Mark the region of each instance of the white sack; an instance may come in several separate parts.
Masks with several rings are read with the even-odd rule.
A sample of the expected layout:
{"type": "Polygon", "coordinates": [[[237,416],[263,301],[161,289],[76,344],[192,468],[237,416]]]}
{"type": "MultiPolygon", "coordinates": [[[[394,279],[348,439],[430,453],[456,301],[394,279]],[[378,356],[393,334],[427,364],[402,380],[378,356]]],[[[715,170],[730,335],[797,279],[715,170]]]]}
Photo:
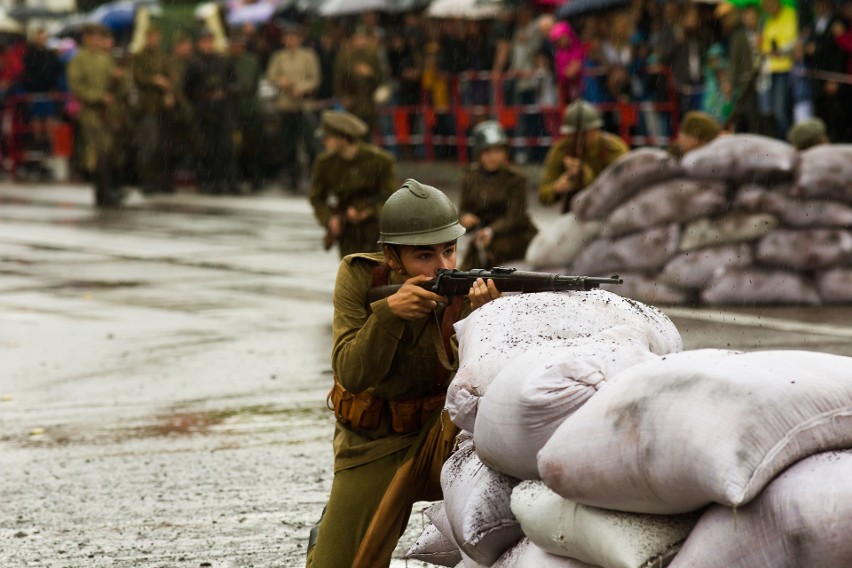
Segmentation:
{"type": "Polygon", "coordinates": [[[542,480],[560,496],[588,505],[631,512],[670,514],[689,512],[713,502],[738,507],[750,502],[774,476],[791,464],[814,453],[852,446],[852,358],[806,351],[770,351],[747,353],[707,349],[667,355],[662,360],[631,367],[619,374],[562,425],[539,453],[538,464],[542,480]]]}
{"type": "Polygon", "coordinates": [[[518,481],[489,468],[482,463],[476,454],[472,439],[460,443],[458,450],[445,462],[441,474],[441,484],[444,496],[444,509],[451,528],[453,539],[465,556],[488,567],[523,536],[520,526],[512,514],[510,504],[511,492],[518,481]]]}
{"type": "Polygon", "coordinates": [[[462,559],[460,551],[454,541],[440,532],[434,523],[429,522],[418,538],[407,551],[405,558],[417,560],[441,566],[455,567],[462,559]]]}
{"type": "Polygon", "coordinates": [[[778,304],[819,305],[821,300],[813,285],[800,274],[786,271],[751,267],[747,268],[729,270],[710,281],[700,295],[701,301],[709,305],[771,305],[778,304]]]}
{"type": "Polygon", "coordinates": [[[675,257],[667,264],[659,275],[658,280],[662,283],[690,289],[700,289],[706,286],[711,279],[722,275],[728,268],[745,267],[751,265],[753,261],[752,249],[750,245],[744,244],[704,248],[683,253],[675,257]]]}
{"type": "Polygon", "coordinates": [[[799,170],[794,191],[795,195],[808,198],[836,199],[848,203],[852,203],[852,145],[820,145],[801,152],[799,170]]]}
{"type": "Polygon", "coordinates": [[[739,212],[734,212],[715,218],[700,218],[685,225],[682,231],[682,238],[680,244],[680,251],[688,251],[727,244],[754,241],[775,229],[778,225],[778,219],[773,215],[765,213],[755,214],[746,214],[739,212]]]}
{"type": "Polygon", "coordinates": [[[795,464],[769,484],[753,502],[735,511],[721,506],[713,506],[704,514],[669,568],[829,567],[835,568],[852,566],[852,455],[848,452],[827,452],[810,457],[795,464]]]}
{"type": "Polygon", "coordinates": [[[796,199],[788,197],[785,188],[776,188],[768,189],[758,186],[749,185],[741,187],[734,200],[734,207],[745,211],[770,213],[778,217],[783,225],[805,228],[810,227],[847,227],[852,226],[852,207],[838,201],[810,200],[796,199]]]}
{"type": "Polygon", "coordinates": [[[633,150],[622,156],[603,170],[589,186],[571,198],[571,210],[580,220],[602,219],[609,213],[640,190],[662,181],[678,177],[683,173],[677,161],[666,151],[655,148],[642,148],[633,150]]]}
{"type": "Polygon", "coordinates": [[[455,325],[459,348],[459,369],[448,389],[446,406],[454,423],[464,430],[474,432],[476,408],[479,400],[496,376],[521,354],[538,346],[549,345],[556,349],[570,345],[576,341],[620,325],[632,326],[643,333],[651,352],[663,355],[683,349],[680,334],[667,316],[657,309],[603,290],[594,290],[587,292],[552,292],[508,295],[486,304],[455,325]]]}
{"type": "Polygon", "coordinates": [[[621,512],[582,505],[560,497],[540,481],[524,481],[513,490],[511,502],[512,511],[520,522],[525,535],[536,545],[550,553],[577,559],[605,568],[641,568],[647,566],[665,566],[675,554],[699,518],[697,512],[681,515],[650,515],[621,512]]]}
{"type": "Polygon", "coordinates": [[[546,552],[534,544],[529,539],[524,538],[509,550],[494,563],[491,568],[595,568],[578,560],[554,555],[546,552]]]}
{"type": "Polygon", "coordinates": [[[838,229],[812,229],[790,230],[778,229],[763,237],[758,243],[755,250],[756,259],[763,264],[802,271],[808,271],[829,268],[843,263],[852,257],[852,235],[848,230],[838,229]]]}
{"type": "Polygon", "coordinates": [[[722,182],[699,181],[680,178],[666,181],[645,189],[613,211],[607,219],[601,233],[611,239],[650,227],[677,222],[682,223],[698,217],[719,214],[727,207],[726,184],[722,182]]]}
{"type": "Polygon", "coordinates": [[[825,303],[848,303],[852,302],[852,269],[842,269],[841,268],[826,271],[817,275],[817,285],[820,296],[825,303]]]}
{"type": "Polygon", "coordinates": [[[684,288],[663,282],[659,278],[643,273],[621,272],[620,275],[624,282],[620,286],[605,287],[617,292],[622,296],[634,299],[645,303],[657,305],[676,305],[688,303],[693,303],[694,293],[684,288]]]}
{"type": "Polygon", "coordinates": [[[602,238],[594,241],[579,253],[571,267],[573,273],[597,276],[608,275],[613,272],[653,270],[661,267],[678,251],[680,236],[680,226],[677,222],[666,226],[656,227],[614,240],[602,238]]]}
{"type": "Polygon", "coordinates": [[[751,134],[742,134],[719,137],[708,144],[685,154],[681,160],[681,164],[687,176],[694,179],[725,180],[740,184],[749,183],[758,183],[766,185],[781,181],[792,180],[798,163],[797,151],[790,145],[777,139],[751,134]]]}
{"type": "Polygon", "coordinates": [[[597,221],[579,221],[571,212],[561,216],[548,226],[543,228],[533,237],[526,251],[525,261],[534,269],[557,266],[565,267],[569,265],[580,251],[585,246],[597,236],[601,228],[601,223],[597,221]]]}
{"type": "Polygon", "coordinates": [[[627,326],[619,326],[593,336],[578,344],[554,349],[550,346],[535,348],[521,355],[511,363],[497,376],[478,406],[474,439],[477,454],[484,463],[495,470],[519,479],[538,479],[536,454],[565,419],[585,402],[615,373],[632,365],[659,358],[649,351],[647,340],[639,329],[627,326]]]}

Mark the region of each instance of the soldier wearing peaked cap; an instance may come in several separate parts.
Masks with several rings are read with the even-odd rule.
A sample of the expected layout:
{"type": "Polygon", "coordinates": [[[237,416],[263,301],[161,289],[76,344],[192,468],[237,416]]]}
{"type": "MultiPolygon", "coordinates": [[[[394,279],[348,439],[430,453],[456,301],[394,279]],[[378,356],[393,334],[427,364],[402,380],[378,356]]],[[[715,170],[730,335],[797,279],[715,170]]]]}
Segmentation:
{"type": "Polygon", "coordinates": [[[409,178],[387,201],[380,217],[382,253],[346,255],[339,267],[334,295],[332,366],[336,378],[328,400],[337,420],[334,437],[334,476],[330,495],[320,521],[311,532],[306,563],[309,568],[387,568],[400,535],[404,532],[414,501],[441,499],[440,468],[452,450],[458,430],[443,409],[456,358],[452,340],[453,324],[474,309],[501,295],[493,283],[477,280],[467,299],[455,298],[452,302],[417,285],[434,277],[438,269],[456,268],[456,241],[465,231],[458,221],[457,209],[442,191],[409,178]],[[403,284],[395,294],[367,305],[366,298],[371,287],[388,284],[403,284]]]}
{"type": "Polygon", "coordinates": [[[582,99],[570,104],[565,110],[560,133],[565,136],[551,148],[545,158],[538,194],[540,202],[545,205],[550,205],[561,199],[565,200],[588,185],[610,164],[629,151],[627,144],[618,136],[602,130],[603,120],[594,106],[582,99]]]}
{"type": "Polygon", "coordinates": [[[372,252],[378,250],[379,228],[379,217],[384,203],[393,192],[397,183],[395,162],[389,153],[361,140],[368,127],[358,117],[344,111],[327,111],[322,114],[320,129],[326,151],[315,160],[311,183],[310,200],[319,223],[327,230],[325,245],[327,249],[337,242],[341,258],[355,252],[372,252]]]}

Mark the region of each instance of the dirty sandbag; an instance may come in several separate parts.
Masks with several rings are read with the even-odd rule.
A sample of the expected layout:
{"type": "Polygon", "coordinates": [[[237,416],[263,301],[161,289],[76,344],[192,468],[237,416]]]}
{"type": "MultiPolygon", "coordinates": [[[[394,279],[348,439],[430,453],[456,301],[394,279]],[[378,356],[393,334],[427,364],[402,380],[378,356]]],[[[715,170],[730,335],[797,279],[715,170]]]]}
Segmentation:
{"type": "Polygon", "coordinates": [[[745,185],[739,189],[733,202],[733,207],[744,211],[770,213],[778,217],[782,225],[804,228],[811,227],[852,227],[852,206],[836,201],[813,199],[799,199],[790,197],[785,188],[773,188],[769,189],[754,185],[745,185]]]}
{"type": "Polygon", "coordinates": [[[640,148],[631,151],[619,158],[602,171],[592,183],[573,197],[571,201],[571,210],[581,220],[603,219],[607,214],[641,190],[659,182],[681,176],[683,172],[676,159],[666,151],[655,148],[640,148]]]}
{"type": "Polygon", "coordinates": [[[696,294],[693,290],[664,282],[653,273],[627,272],[622,271],[620,275],[624,280],[623,284],[619,286],[618,291],[620,295],[648,304],[657,305],[678,305],[694,303],[696,294]]]}
{"type": "Polygon", "coordinates": [[[530,264],[533,269],[539,269],[545,267],[567,267],[585,245],[592,241],[599,234],[601,227],[601,223],[597,221],[579,221],[573,213],[568,213],[561,216],[548,226],[541,228],[531,241],[526,252],[525,261],[530,264]]]}
{"type": "Polygon", "coordinates": [[[616,372],[633,365],[660,357],[649,351],[647,341],[640,330],[629,326],[618,326],[584,339],[576,344],[557,348],[539,348],[528,351],[509,364],[496,378],[480,401],[477,413],[474,440],[477,453],[482,461],[491,468],[519,479],[539,479],[536,455],[560,424],[596,393],[616,372]]]}
{"type": "Polygon", "coordinates": [[[476,455],[473,440],[467,440],[460,443],[458,450],[445,462],[441,476],[441,484],[444,495],[444,507],[452,532],[453,539],[467,558],[490,567],[502,554],[523,537],[519,524],[511,513],[510,502],[511,492],[518,481],[485,466],[476,455]]]}
{"type": "Polygon", "coordinates": [[[680,247],[680,251],[690,251],[706,247],[718,246],[724,244],[754,241],[774,230],[779,224],[777,217],[767,213],[750,214],[736,211],[717,217],[710,218],[703,217],[687,223],[682,229],[680,247]]]}
{"type": "Polygon", "coordinates": [[[615,209],[608,217],[600,233],[611,239],[652,227],[676,222],[683,223],[698,217],[719,214],[727,208],[727,187],[725,183],[677,178],[660,183],[642,190],[635,196],[615,209]]]}
{"type": "Polygon", "coordinates": [[[834,199],[852,204],[852,145],[820,145],[801,152],[799,169],[793,192],[794,196],[809,198],[834,199]]]}
{"type": "Polygon", "coordinates": [[[657,361],[634,366],[620,373],[563,424],[539,453],[538,466],[543,482],[562,497],[596,507],[641,513],[672,514],[691,512],[714,502],[739,507],[751,501],[777,474],[800,459],[832,449],[852,447],[852,358],[816,352],[782,350],[745,353],[715,349],[703,349],[668,355],[657,361]]]}
{"type": "Polygon", "coordinates": [[[735,510],[719,505],[713,506],[704,513],[669,568],[741,568],[794,566],[807,567],[837,567],[852,566],[852,482],[852,453],[844,451],[820,453],[796,463],[772,481],[754,501],[735,510]]]}
{"type": "Polygon", "coordinates": [[[818,274],[816,278],[818,292],[824,303],[852,303],[852,268],[835,268],[818,274]]]}
{"type": "Polygon", "coordinates": [[[648,271],[660,269],[673,255],[677,254],[681,236],[680,226],[677,222],[662,226],[655,227],[614,240],[598,239],[587,246],[577,257],[571,267],[572,273],[602,276],[608,273],[628,271],[648,271]]]}
{"type": "Polygon", "coordinates": [[[524,538],[509,550],[494,563],[491,568],[596,568],[579,560],[559,556],[548,553],[533,543],[528,538],[524,538]]]}
{"type": "Polygon", "coordinates": [[[821,305],[820,297],[810,279],[799,273],[786,270],[764,268],[754,266],[742,268],[732,268],[713,278],[700,293],[700,298],[703,303],[716,306],[733,305],[821,305]]]}
{"type": "Polygon", "coordinates": [[[576,559],[605,568],[639,568],[668,565],[700,517],[698,512],[676,515],[653,515],[630,513],[587,506],[563,498],[552,491],[541,481],[524,481],[513,490],[511,501],[512,510],[520,522],[525,534],[535,544],[547,552],[576,559]]]}
{"type": "Polygon", "coordinates": [[[835,267],[845,263],[852,258],[852,235],[849,230],[821,228],[823,229],[777,229],[763,237],[757,244],[755,251],[755,257],[758,262],[765,265],[803,271],[808,271],[835,267]]]}
{"type": "MultiPolygon", "coordinates": [[[[753,261],[752,247],[747,244],[710,247],[682,253],[670,260],[658,277],[659,281],[665,284],[690,289],[700,289],[706,286],[709,281],[715,277],[721,276],[728,268],[745,267],[750,266],[753,261]]],[[[623,275],[626,282],[631,282],[633,278],[627,279],[627,275],[623,275]]]]}
{"type": "Polygon", "coordinates": [[[708,144],[685,154],[681,161],[686,176],[693,179],[724,180],[738,184],[753,183],[767,185],[793,180],[798,162],[798,154],[794,148],[785,142],[772,138],[751,134],[739,134],[719,137],[708,144]]]}
{"type": "Polygon", "coordinates": [[[454,541],[441,533],[435,524],[430,521],[417,539],[408,550],[405,556],[408,559],[420,560],[435,565],[453,567],[462,561],[461,554],[454,541]]]}

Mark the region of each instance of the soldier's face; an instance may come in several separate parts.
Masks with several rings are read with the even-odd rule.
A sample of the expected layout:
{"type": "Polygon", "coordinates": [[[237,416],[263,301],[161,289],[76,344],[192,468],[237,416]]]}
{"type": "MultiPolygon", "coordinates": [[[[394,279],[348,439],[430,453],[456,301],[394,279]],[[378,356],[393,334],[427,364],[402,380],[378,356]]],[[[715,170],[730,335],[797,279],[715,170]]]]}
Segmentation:
{"type": "Polygon", "coordinates": [[[493,172],[497,170],[508,161],[508,155],[505,148],[501,146],[494,146],[496,147],[485,148],[480,154],[480,162],[483,168],[488,172],[493,172]]]}
{"type": "Polygon", "coordinates": [[[399,257],[403,264],[403,269],[408,277],[422,276],[432,277],[436,276],[438,269],[453,269],[457,267],[456,255],[457,245],[456,241],[436,245],[424,246],[399,246],[399,257]]]}

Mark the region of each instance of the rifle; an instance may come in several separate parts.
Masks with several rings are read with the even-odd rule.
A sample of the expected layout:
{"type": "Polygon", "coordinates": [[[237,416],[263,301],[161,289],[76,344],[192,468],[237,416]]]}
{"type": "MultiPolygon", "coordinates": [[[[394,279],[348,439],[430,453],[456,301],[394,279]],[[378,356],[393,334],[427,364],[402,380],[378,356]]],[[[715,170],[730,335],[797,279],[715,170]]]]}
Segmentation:
{"type": "Polygon", "coordinates": [[[570,212],[571,198],[573,194],[580,190],[583,179],[583,172],[585,148],[585,137],[583,133],[583,113],[581,108],[578,116],[575,134],[574,155],[580,162],[577,174],[573,181],[574,191],[570,191],[565,193],[562,205],[562,214],[570,212]]]}
{"type": "MultiPolygon", "coordinates": [[[[330,229],[326,226],[326,231],[323,240],[323,246],[326,251],[331,249],[339,237],[333,236],[330,229]]],[[[346,223],[346,217],[345,210],[334,213],[340,218],[341,228],[341,237],[346,223]]]]}
{"type": "MultiPolygon", "coordinates": [[[[501,292],[515,292],[530,293],[552,291],[589,291],[605,284],[617,285],[624,282],[616,273],[609,277],[572,276],[550,273],[528,272],[506,267],[497,267],[491,270],[481,269],[473,269],[467,272],[455,269],[439,269],[436,278],[419,284],[423,288],[440,295],[449,297],[466,295],[477,279],[492,280],[501,292]]],[[[369,303],[388,297],[400,289],[402,285],[388,285],[371,288],[368,294],[369,303]]]]}

